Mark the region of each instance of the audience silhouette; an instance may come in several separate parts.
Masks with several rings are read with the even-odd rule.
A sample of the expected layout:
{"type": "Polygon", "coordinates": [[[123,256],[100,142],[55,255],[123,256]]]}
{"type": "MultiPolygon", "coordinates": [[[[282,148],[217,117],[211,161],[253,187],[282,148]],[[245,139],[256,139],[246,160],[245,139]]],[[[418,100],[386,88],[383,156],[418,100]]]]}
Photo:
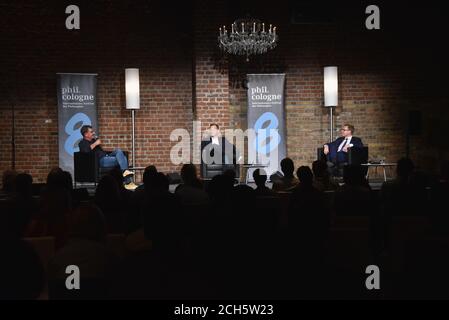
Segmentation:
{"type": "Polygon", "coordinates": [[[449,217],[446,200],[449,195],[447,163],[442,164],[440,176],[431,178],[418,170],[410,159],[402,158],[397,162],[397,178],[376,187],[368,183],[361,166],[346,166],[340,186],[328,173],[326,164],[319,161],[297,168],[295,179],[293,161],[288,158],[281,160],[283,177],[270,183],[264,170],[256,169],[253,173],[255,187],[238,183],[233,169],[215,176],[209,181],[203,181],[198,177],[196,165],[184,164],[180,171],[182,182],[171,193],[168,176],[149,165],[143,173],[143,184],[133,192],[124,188],[121,172],[114,170],[103,176],[92,194],[73,189],[71,175],[58,168],[51,169],[40,195],[33,195],[33,178],[29,174],[10,171],[4,173],[0,205],[4,213],[0,218],[1,244],[5,259],[1,266],[0,298],[35,299],[41,297],[47,283],[49,299],[154,298],[217,298],[228,299],[251,298],[323,298],[334,297],[369,298],[371,294],[360,289],[364,268],[371,263],[381,265],[386,278],[394,280],[384,297],[449,297],[447,290],[449,279],[444,273],[449,260],[446,250],[449,236],[449,217]],[[83,291],[70,292],[65,289],[65,267],[68,263],[78,265],[82,270],[83,291]],[[33,242],[44,237],[52,237],[56,251],[48,266],[42,263],[42,249],[33,242]],[[119,251],[109,239],[124,239],[119,251]],[[432,274],[432,282],[443,281],[434,286],[426,282],[426,274],[432,274]],[[409,277],[417,279],[416,287],[406,284],[409,277]]]}

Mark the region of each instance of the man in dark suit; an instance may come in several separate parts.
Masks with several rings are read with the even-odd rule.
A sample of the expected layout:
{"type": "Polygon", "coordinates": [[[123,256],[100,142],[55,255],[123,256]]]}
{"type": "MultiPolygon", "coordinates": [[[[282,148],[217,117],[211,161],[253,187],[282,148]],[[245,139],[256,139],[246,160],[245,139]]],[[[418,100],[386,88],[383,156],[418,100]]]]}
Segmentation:
{"type": "Polygon", "coordinates": [[[340,130],[341,136],[334,141],[324,145],[324,153],[327,157],[328,163],[330,170],[333,175],[340,175],[342,167],[348,163],[348,152],[350,148],[360,148],[364,146],[361,139],[353,136],[355,129],[353,125],[349,124],[344,124],[340,130]]]}
{"type": "Polygon", "coordinates": [[[201,142],[201,152],[202,150],[201,159],[202,163],[211,164],[223,165],[223,172],[227,169],[237,169],[233,166],[241,159],[238,159],[236,147],[220,134],[220,130],[218,124],[212,123],[209,128],[210,137],[208,139],[201,142]]]}

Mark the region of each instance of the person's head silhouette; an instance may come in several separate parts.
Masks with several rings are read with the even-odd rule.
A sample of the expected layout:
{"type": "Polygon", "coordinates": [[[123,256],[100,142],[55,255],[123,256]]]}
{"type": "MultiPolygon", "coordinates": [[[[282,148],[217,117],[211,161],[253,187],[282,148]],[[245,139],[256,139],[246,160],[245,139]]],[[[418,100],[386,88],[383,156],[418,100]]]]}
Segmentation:
{"type": "Polygon", "coordinates": [[[197,171],[195,165],[191,164],[184,164],[182,168],[181,169],[181,176],[183,183],[189,185],[193,183],[198,179],[197,176],[197,171]]]}
{"type": "Polygon", "coordinates": [[[288,158],[284,158],[280,163],[282,172],[283,172],[284,176],[289,178],[293,177],[294,167],[294,163],[292,159],[288,158]]]}
{"type": "Polygon", "coordinates": [[[311,186],[313,181],[313,174],[311,169],[307,166],[300,166],[297,171],[297,175],[301,185],[304,186],[311,186]]]}
{"type": "Polygon", "coordinates": [[[265,184],[267,180],[267,176],[264,170],[262,169],[255,169],[253,173],[253,178],[258,188],[265,187],[265,184]]]}
{"type": "Polygon", "coordinates": [[[328,168],[326,162],[321,160],[317,160],[312,163],[312,168],[313,174],[315,177],[316,178],[324,178],[328,176],[328,168]]]}

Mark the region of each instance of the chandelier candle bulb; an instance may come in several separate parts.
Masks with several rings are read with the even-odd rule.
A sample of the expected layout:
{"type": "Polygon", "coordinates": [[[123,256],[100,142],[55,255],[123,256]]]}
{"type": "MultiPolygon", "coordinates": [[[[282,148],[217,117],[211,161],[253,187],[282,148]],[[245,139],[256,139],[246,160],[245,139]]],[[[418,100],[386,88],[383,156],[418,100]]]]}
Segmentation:
{"type": "Polygon", "coordinates": [[[266,24],[262,23],[262,32],[265,33],[265,25],[266,24]]]}
{"type": "Polygon", "coordinates": [[[244,30],[244,23],[242,23],[242,33],[246,32],[244,30]]]}
{"type": "Polygon", "coordinates": [[[255,34],[256,30],[256,24],[254,21],[253,27],[253,31],[255,34]]]}

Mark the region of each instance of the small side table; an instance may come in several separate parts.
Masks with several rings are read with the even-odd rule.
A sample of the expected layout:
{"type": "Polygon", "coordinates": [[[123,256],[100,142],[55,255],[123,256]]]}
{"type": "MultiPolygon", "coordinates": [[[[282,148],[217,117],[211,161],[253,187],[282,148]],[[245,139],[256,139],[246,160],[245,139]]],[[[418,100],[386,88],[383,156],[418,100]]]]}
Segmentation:
{"type": "Polygon", "coordinates": [[[369,179],[369,175],[370,171],[371,168],[375,168],[377,174],[377,169],[381,167],[383,171],[384,181],[387,181],[387,177],[386,170],[387,167],[393,167],[397,165],[394,163],[365,163],[367,164],[360,164],[367,167],[367,171],[366,178],[369,179]]]}

